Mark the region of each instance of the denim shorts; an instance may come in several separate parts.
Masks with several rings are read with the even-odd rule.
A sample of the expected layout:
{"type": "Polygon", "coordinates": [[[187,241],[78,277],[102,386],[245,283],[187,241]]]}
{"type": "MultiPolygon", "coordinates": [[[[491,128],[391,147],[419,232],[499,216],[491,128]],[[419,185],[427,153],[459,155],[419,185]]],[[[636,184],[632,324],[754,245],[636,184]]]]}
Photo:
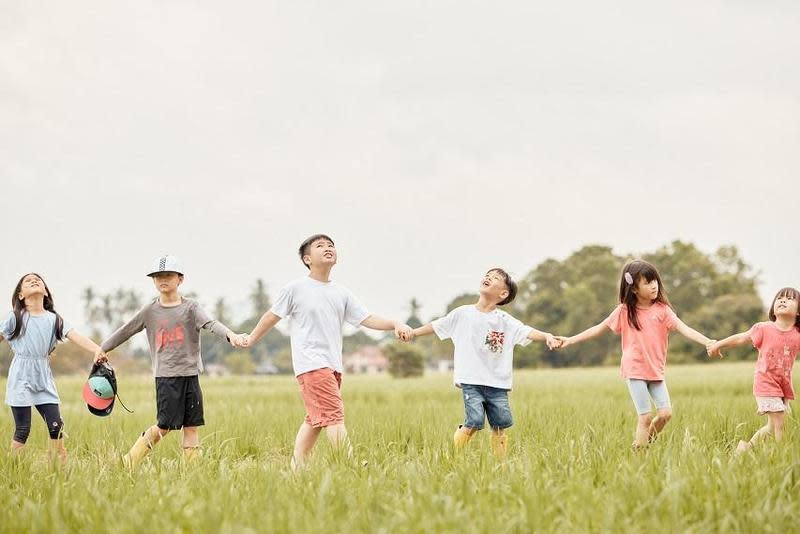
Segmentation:
{"type": "Polygon", "coordinates": [[[671,404],[668,390],[665,381],[652,381],[640,379],[626,379],[627,385],[638,415],[646,414],[652,412],[651,403],[651,398],[657,409],[663,409],[670,408],[671,404]]]}
{"type": "Polygon", "coordinates": [[[492,429],[504,429],[512,426],[513,422],[508,397],[508,390],[480,385],[462,384],[461,387],[464,399],[465,413],[465,420],[462,426],[478,430],[483,428],[486,417],[492,429]]]}

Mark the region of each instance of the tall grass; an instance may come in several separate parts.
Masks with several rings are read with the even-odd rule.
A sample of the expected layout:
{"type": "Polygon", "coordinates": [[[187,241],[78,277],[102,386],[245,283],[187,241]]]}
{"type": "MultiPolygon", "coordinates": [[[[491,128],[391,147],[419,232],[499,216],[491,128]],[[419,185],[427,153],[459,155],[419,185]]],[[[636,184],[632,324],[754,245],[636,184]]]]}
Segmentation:
{"type": "MultiPolygon", "coordinates": [[[[335,455],[322,436],[309,470],[296,476],[287,464],[304,409],[292,377],[202,379],[207,424],[202,430],[204,458],[188,466],[182,463],[179,433],[166,437],[133,477],[117,461],[141,431],[155,421],[153,379],[120,377],[120,395],[136,413],[127,415],[118,403],[111,418],[92,417],[80,400],[81,379],[59,379],[70,459],[66,468],[57,468],[46,462],[47,432],[37,418],[25,454],[17,459],[0,452],[0,531],[161,532],[529,532],[639,531],[662,532],[795,531],[799,530],[800,436],[790,415],[784,444],[765,446],[732,462],[732,448],[739,439],[748,439],[762,423],[751,396],[752,364],[715,364],[668,368],[668,379],[675,415],[660,439],[643,454],[630,451],[636,415],[616,368],[517,372],[511,399],[515,425],[510,431],[510,457],[502,464],[492,458],[486,432],[479,433],[462,455],[452,453],[451,435],[463,416],[462,397],[447,375],[399,381],[384,377],[345,376],[344,394],[348,425],[355,450],[355,460],[335,455]]],[[[10,440],[14,428],[9,409],[0,418],[0,434],[10,440]]]]}

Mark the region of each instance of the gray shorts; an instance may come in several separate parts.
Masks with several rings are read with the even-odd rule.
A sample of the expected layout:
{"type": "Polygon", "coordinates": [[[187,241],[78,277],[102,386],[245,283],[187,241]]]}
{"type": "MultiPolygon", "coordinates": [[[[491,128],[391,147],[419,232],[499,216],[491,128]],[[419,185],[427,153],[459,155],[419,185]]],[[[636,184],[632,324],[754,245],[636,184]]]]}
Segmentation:
{"type": "Polygon", "coordinates": [[[665,381],[651,381],[639,379],[626,379],[630,394],[636,409],[638,416],[652,412],[651,400],[657,409],[663,409],[670,408],[671,404],[668,390],[665,381]]]}

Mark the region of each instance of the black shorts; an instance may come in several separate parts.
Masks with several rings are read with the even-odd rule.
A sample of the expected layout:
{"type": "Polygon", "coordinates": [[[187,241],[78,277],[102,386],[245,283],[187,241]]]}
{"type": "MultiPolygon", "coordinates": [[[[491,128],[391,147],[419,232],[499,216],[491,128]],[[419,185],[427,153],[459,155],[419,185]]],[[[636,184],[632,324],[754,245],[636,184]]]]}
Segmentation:
{"type": "Polygon", "coordinates": [[[176,430],[184,427],[204,426],[203,402],[198,375],[179,377],[156,377],[157,426],[162,429],[176,430]]]}

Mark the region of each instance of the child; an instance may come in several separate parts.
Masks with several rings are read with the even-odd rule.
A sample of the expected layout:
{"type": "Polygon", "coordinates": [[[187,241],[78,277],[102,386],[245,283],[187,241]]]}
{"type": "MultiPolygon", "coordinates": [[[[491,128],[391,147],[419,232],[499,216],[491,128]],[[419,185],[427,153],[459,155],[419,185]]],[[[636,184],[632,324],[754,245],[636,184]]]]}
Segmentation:
{"type": "Polygon", "coordinates": [[[182,443],[186,460],[192,460],[199,455],[198,427],[204,425],[203,400],[198,376],[203,370],[200,348],[200,329],[206,329],[234,344],[237,339],[228,327],[210,318],[197,302],[183,297],[178,290],[184,279],[184,270],[176,256],[167,255],[156,259],[148,274],[160,295],[150,303],[146,305],[129,321],[102,343],[102,352],[97,355],[96,362],[106,361],[103,352],[110,352],[139,331],[146,330],[156,385],[157,423],[144,431],[123,459],[126,466],[133,470],[158,442],[172,430],[184,429],[182,443]]]}
{"type": "Polygon", "coordinates": [[[798,307],[800,293],[796,288],[785,287],[776,294],[768,314],[769,321],[757,323],[745,332],[733,335],[711,345],[708,349],[709,356],[720,355],[720,349],[744,344],[750,342],[759,352],[754,379],[753,390],[759,415],[768,415],[767,424],[758,430],[749,441],[740,441],[737,448],[738,453],[748,450],[764,437],[771,434],[779,442],[782,438],[785,414],[788,408],[788,401],[794,399],[794,392],[791,373],[800,345],[800,314],[798,307]]]}
{"type": "Polygon", "coordinates": [[[337,261],[337,253],[333,240],[325,234],[316,234],[303,241],[298,249],[301,262],[309,271],[309,275],[294,280],[282,288],[272,308],[263,315],[253,330],[245,340],[245,347],[254,344],[283,318],[289,318],[293,368],[299,384],[307,416],[297,432],[291,465],[294,470],[304,466],[322,429],[325,428],[328,439],[337,448],[343,447],[351,454],[344,418],[344,409],[340,391],[342,376],[342,329],[344,322],[377,330],[394,330],[397,337],[410,333],[409,326],[370,314],[348,289],[330,280],[330,273],[337,261]]]}
{"type": "Polygon", "coordinates": [[[6,402],[11,408],[16,428],[11,444],[12,453],[19,453],[29,437],[31,425],[31,406],[35,406],[47,425],[50,438],[50,454],[64,463],[67,457],[62,434],[64,425],[59,408],[60,401],[49,362],[50,356],[59,340],[69,339],[85,350],[95,353],[100,349],[94,342],[74,330],[55,310],[52,294],[41,276],[35,273],[28,273],[19,280],[12,295],[12,311],[0,324],[0,340],[7,339],[14,354],[9,371],[6,389],[6,402]]]}
{"type": "Polygon", "coordinates": [[[555,348],[559,343],[551,334],[542,332],[524,324],[507,313],[496,308],[514,301],[517,291],[517,285],[505,270],[494,268],[487,272],[480,284],[478,302],[473,305],[465,305],[454,309],[445,316],[412,331],[411,338],[434,333],[441,339],[452,338],[455,347],[454,358],[454,384],[462,390],[465,409],[465,421],[457,429],[454,435],[454,444],[457,450],[463,448],[476,432],[482,429],[486,417],[492,430],[491,446],[495,455],[500,459],[506,456],[508,440],[504,430],[512,426],[512,416],[507,395],[512,386],[512,364],[514,344],[528,345],[531,341],[546,341],[549,348],[555,348]]]}
{"type": "Polygon", "coordinates": [[[667,354],[669,332],[674,329],[689,339],[707,346],[713,341],[684,324],[673,311],[664,290],[660,275],[654,265],[642,260],[632,260],[625,265],[621,274],[619,294],[619,304],[603,322],[569,338],[560,337],[561,349],[598,336],[608,329],[621,336],[622,349],[621,374],[626,380],[638,417],[635,439],[632,446],[634,450],[641,449],[654,440],[670,419],[672,415],[671,405],[664,374],[667,354]],[[658,414],[652,417],[650,402],[652,398],[658,414]]]}

